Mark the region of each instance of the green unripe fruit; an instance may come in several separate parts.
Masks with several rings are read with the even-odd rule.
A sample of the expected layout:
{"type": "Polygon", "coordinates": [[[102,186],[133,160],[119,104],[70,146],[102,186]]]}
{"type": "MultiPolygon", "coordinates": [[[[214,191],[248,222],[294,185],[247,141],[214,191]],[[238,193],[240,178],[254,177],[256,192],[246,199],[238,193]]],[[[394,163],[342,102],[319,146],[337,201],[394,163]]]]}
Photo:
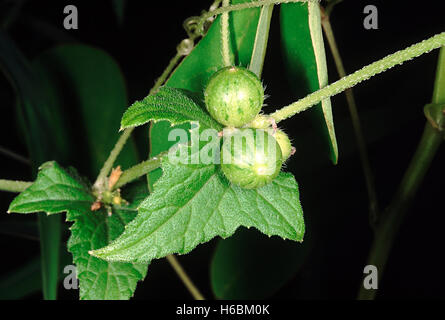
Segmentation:
{"type": "Polygon", "coordinates": [[[272,123],[269,117],[265,115],[261,114],[259,114],[249,123],[249,127],[254,128],[261,129],[265,129],[271,126],[271,122],[272,123]]]}
{"type": "Polygon", "coordinates": [[[223,172],[229,181],[243,188],[250,189],[261,187],[270,182],[279,174],[283,160],[280,147],[275,138],[263,130],[247,128],[245,129],[238,129],[228,136],[224,136],[224,140],[221,151],[221,167],[223,172]]]}
{"type": "Polygon", "coordinates": [[[236,67],[226,67],[213,74],[208,83],[204,93],[206,107],[211,116],[220,123],[226,126],[239,127],[253,120],[260,111],[262,107],[264,99],[264,90],[260,79],[252,72],[242,67],[236,67]]]}
{"type": "Polygon", "coordinates": [[[285,162],[290,156],[292,152],[292,146],[290,140],[287,135],[287,134],[283,132],[284,131],[278,129],[274,132],[273,133],[274,129],[269,129],[269,134],[273,135],[280,147],[282,154],[283,162],[285,162]]]}

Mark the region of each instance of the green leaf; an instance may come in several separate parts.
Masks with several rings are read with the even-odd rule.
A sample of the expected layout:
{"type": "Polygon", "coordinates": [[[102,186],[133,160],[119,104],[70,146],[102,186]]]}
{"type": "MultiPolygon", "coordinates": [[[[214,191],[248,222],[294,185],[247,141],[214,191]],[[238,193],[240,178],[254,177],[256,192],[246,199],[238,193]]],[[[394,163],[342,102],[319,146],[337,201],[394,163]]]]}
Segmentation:
{"type": "Polygon", "coordinates": [[[219,241],[214,254],[211,265],[211,282],[213,291],[218,299],[227,299],[231,300],[244,299],[264,299],[269,297],[289,281],[302,266],[309,251],[309,244],[306,239],[302,244],[275,238],[270,238],[252,230],[241,229],[230,238],[219,241]]]}
{"type": "Polygon", "coordinates": [[[173,125],[193,122],[195,121],[199,122],[200,127],[213,128],[221,131],[222,126],[211,117],[205,110],[205,106],[203,106],[203,98],[185,90],[166,87],[161,87],[156,94],[150,95],[141,101],[136,102],[124,113],[121,124],[121,129],[142,125],[150,121],[155,122],[165,120],[169,121],[173,125]]]}
{"type": "MultiPolygon", "coordinates": [[[[326,60],[321,27],[319,4],[313,1],[306,3],[302,3],[282,4],[280,15],[281,33],[284,58],[286,67],[291,84],[300,99],[310,93],[314,92],[328,84],[326,60]]],[[[337,163],[338,159],[338,151],[332,115],[330,99],[325,99],[320,106],[313,108],[316,111],[308,111],[314,114],[318,127],[321,124],[322,135],[326,137],[329,142],[330,156],[333,163],[337,163]]]]}
{"type": "Polygon", "coordinates": [[[39,173],[37,179],[34,183],[11,202],[8,212],[23,213],[31,213],[43,211],[49,215],[79,208],[89,208],[94,201],[94,197],[88,192],[82,183],[74,179],[54,162],[45,162],[39,169],[39,173]]]}
{"type": "Polygon", "coordinates": [[[261,188],[248,190],[229,183],[223,175],[219,165],[198,165],[175,163],[168,157],[164,157],[162,161],[163,175],[155,185],[154,191],[138,208],[139,214],[126,228],[124,233],[115,241],[106,247],[92,252],[92,255],[111,261],[146,262],[174,253],[186,254],[201,243],[207,242],[216,236],[227,237],[231,236],[239,226],[253,227],[270,236],[275,235],[291,240],[302,241],[304,233],[304,224],[297,183],[290,173],[282,173],[272,182],[261,188]]]}
{"type": "MultiPolygon", "coordinates": [[[[119,120],[127,104],[125,84],[119,68],[113,59],[105,52],[83,45],[62,45],[49,50],[34,60],[31,66],[34,78],[33,87],[37,93],[23,95],[22,112],[30,139],[28,143],[34,167],[51,158],[65,163],[69,158],[71,164],[81,168],[91,176],[95,176],[118,137],[119,120]],[[66,128],[70,127],[67,123],[75,119],[83,126],[75,126],[75,130],[67,132],[66,128]],[[42,97],[29,105],[28,97],[42,97]],[[69,109],[69,118],[59,112],[69,109]]],[[[54,293],[57,286],[56,272],[57,264],[56,254],[60,247],[56,240],[60,238],[60,217],[39,215],[39,222],[43,260],[44,282],[49,281],[48,285],[44,285],[44,293],[49,285],[54,293]]],[[[127,143],[117,160],[125,169],[136,162],[137,157],[134,145],[127,143]]]]}
{"type": "MultiPolygon", "coordinates": [[[[221,29],[220,16],[212,24],[207,33],[199,42],[193,50],[180,64],[167,82],[167,86],[176,88],[180,88],[195,92],[203,92],[208,80],[213,73],[224,66],[222,55],[221,40],[221,29]]],[[[257,26],[261,8],[253,8],[229,13],[229,23],[231,44],[229,47],[231,54],[235,59],[235,64],[247,67],[250,61],[254,44],[257,26]]],[[[163,121],[151,125],[150,134],[150,157],[156,156],[160,153],[168,150],[176,142],[172,141],[168,141],[168,135],[172,129],[170,123],[163,121]]],[[[149,179],[152,184],[161,176],[161,170],[159,169],[149,173],[149,179]]],[[[250,2],[245,0],[232,0],[231,4],[250,2]]],[[[181,128],[187,128],[187,125],[182,125],[181,128]]]]}
{"type": "MultiPolygon", "coordinates": [[[[94,200],[88,189],[74,174],[70,174],[54,162],[48,162],[41,166],[38,176],[34,184],[14,199],[9,208],[9,212],[28,213],[44,211],[48,214],[52,214],[60,212],[67,212],[67,220],[75,223],[70,227],[71,235],[68,244],[68,249],[73,255],[73,259],[77,269],[81,299],[127,299],[132,296],[138,281],[143,279],[146,274],[147,264],[111,263],[90,256],[88,252],[106,245],[116,238],[124,231],[125,226],[138,214],[134,207],[139,203],[135,202],[132,206],[114,208],[113,213],[109,218],[105,210],[91,211],[90,207],[94,200]]],[[[142,190],[146,195],[146,190],[142,190]]]]}

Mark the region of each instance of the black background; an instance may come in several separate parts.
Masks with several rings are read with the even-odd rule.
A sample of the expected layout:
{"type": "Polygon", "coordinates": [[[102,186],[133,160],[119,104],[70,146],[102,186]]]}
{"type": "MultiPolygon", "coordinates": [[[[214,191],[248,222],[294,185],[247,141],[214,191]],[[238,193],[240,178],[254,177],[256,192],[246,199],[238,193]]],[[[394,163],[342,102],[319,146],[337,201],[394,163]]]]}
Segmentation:
{"type": "MultiPolygon", "coordinates": [[[[315,237],[317,241],[301,271],[271,298],[295,298],[352,299],[356,296],[372,237],[367,214],[368,208],[366,190],[344,96],[340,95],[332,99],[340,156],[339,164],[334,166],[311,147],[312,142],[298,140],[299,136],[310,139],[311,128],[304,116],[285,121],[283,126],[295,142],[297,152],[288,165],[287,170],[293,172],[300,185],[302,202],[308,227],[307,237],[315,237]],[[307,167],[313,160],[317,167],[307,167]]],[[[30,17],[50,23],[75,40],[104,49],[117,60],[125,76],[130,102],[144,97],[175,52],[177,44],[187,36],[181,25],[187,17],[199,14],[210,5],[210,1],[127,1],[124,23],[120,28],[109,1],[30,1],[26,1],[18,18],[7,32],[30,61],[56,43],[30,24],[30,17]],[[63,8],[68,4],[76,5],[79,12],[79,30],[63,30],[63,8]]],[[[381,207],[388,204],[416,147],[424,126],[423,106],[431,101],[438,51],[436,50],[359,85],[354,89],[366,136],[381,207]]],[[[443,298],[445,260],[443,256],[444,196],[445,187],[444,176],[445,152],[443,147],[436,156],[415,201],[409,211],[394,245],[377,298],[443,298]]],[[[331,20],[347,73],[352,72],[386,55],[445,30],[444,8],[442,1],[417,2],[345,0],[334,8],[331,20]],[[368,4],[376,5],[379,13],[379,30],[365,30],[363,26],[363,7],[368,4]]],[[[271,107],[286,105],[296,99],[286,81],[281,55],[278,17],[280,11],[275,8],[263,76],[269,96],[268,103],[271,107]]],[[[161,298],[191,299],[188,293],[164,259],[151,263],[146,280],[139,285],[135,295],[136,299],[161,298]]],[[[14,92],[4,77],[0,75],[1,118],[0,145],[27,156],[26,146],[14,123],[14,92]]],[[[38,242],[0,234],[1,262],[0,271],[2,275],[17,268],[40,251],[38,242]]],[[[213,297],[209,282],[209,266],[216,239],[178,258],[206,297],[213,297]]],[[[1,155],[0,178],[29,180],[33,178],[28,168],[1,155]]],[[[4,214],[13,195],[0,192],[0,222],[9,218],[4,214]]],[[[330,83],[338,78],[331,55],[327,49],[330,83]]],[[[63,299],[75,299],[78,293],[60,288],[59,297],[63,299]]],[[[32,217],[15,217],[23,222],[32,217]]],[[[41,298],[41,294],[35,294],[29,298],[41,298]]]]}

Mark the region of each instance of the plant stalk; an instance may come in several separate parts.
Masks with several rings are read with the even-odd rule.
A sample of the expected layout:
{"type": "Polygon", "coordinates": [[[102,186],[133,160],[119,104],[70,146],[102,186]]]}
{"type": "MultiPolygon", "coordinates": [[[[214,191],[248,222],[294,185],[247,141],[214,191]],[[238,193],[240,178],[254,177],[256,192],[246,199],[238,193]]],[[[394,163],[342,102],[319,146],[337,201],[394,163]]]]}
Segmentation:
{"type": "MultiPolygon", "coordinates": [[[[221,37],[222,51],[223,61],[225,66],[231,66],[232,64],[229,47],[230,46],[229,31],[229,13],[225,11],[222,15],[221,20],[221,37]]],[[[226,7],[230,6],[230,0],[223,0],[223,8],[226,7]]]]}
{"type": "Polygon", "coordinates": [[[95,188],[100,188],[106,184],[106,179],[112,168],[116,159],[123,148],[126,142],[135,128],[131,127],[124,130],[124,131],[113,148],[109,156],[101,169],[99,174],[94,185],[95,188]]]}
{"type": "Polygon", "coordinates": [[[278,4],[289,3],[303,2],[314,1],[312,0],[259,0],[257,1],[249,2],[222,7],[212,11],[207,12],[201,15],[197,24],[197,30],[203,33],[203,28],[205,21],[212,17],[220,14],[252,8],[261,7],[269,5],[274,5],[278,4]]]}
{"type": "Polygon", "coordinates": [[[384,58],[364,67],[348,76],[344,77],[337,81],[283,108],[278,110],[270,115],[277,123],[309,108],[317,104],[321,101],[337,94],[356,85],[361,82],[367,80],[373,76],[378,74],[388,69],[445,45],[445,32],[443,32],[423,41],[413,45],[405,49],[389,55],[384,58]]]}
{"type": "Polygon", "coordinates": [[[117,189],[134,180],[160,167],[161,161],[162,156],[167,153],[162,153],[157,156],[142,162],[124,171],[119,179],[113,189],[117,189]]]}
{"type": "Polygon", "coordinates": [[[168,261],[171,265],[175,271],[195,300],[205,300],[204,296],[203,296],[187,274],[175,256],[171,255],[167,255],[166,257],[168,261]]]}
{"type": "Polygon", "coordinates": [[[10,192],[18,193],[22,192],[32,185],[33,182],[17,181],[0,179],[0,190],[10,192]]]}

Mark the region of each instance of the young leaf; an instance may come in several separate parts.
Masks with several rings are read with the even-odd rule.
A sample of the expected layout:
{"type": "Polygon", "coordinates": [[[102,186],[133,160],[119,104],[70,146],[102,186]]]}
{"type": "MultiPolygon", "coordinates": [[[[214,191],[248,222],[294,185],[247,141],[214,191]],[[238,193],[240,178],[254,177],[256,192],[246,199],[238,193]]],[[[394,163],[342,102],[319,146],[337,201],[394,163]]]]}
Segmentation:
{"type": "Polygon", "coordinates": [[[115,241],[106,247],[92,252],[92,255],[111,261],[146,262],[174,253],[186,254],[201,243],[207,242],[216,236],[227,237],[231,236],[239,226],[253,227],[270,236],[275,235],[291,240],[302,241],[304,233],[304,224],[297,183],[290,173],[282,173],[271,183],[261,188],[247,190],[229,183],[221,172],[219,165],[199,165],[172,163],[169,156],[162,159],[163,175],[155,185],[154,191],[138,208],[139,214],[126,228],[123,234],[115,241]]]}
{"type": "Polygon", "coordinates": [[[203,98],[195,94],[185,90],[166,87],[162,87],[156,94],[150,95],[141,101],[136,102],[124,113],[121,124],[121,129],[142,125],[152,120],[155,122],[165,120],[169,121],[173,125],[181,124],[194,121],[199,121],[200,127],[213,128],[221,131],[222,126],[211,117],[205,110],[205,106],[203,106],[203,98]]]}
{"type": "Polygon", "coordinates": [[[107,262],[90,256],[88,252],[106,245],[119,236],[124,230],[125,225],[133,219],[137,213],[133,206],[114,209],[110,218],[104,210],[91,211],[90,207],[94,200],[87,187],[73,176],[63,169],[56,162],[48,162],[41,166],[38,176],[34,184],[14,199],[9,208],[9,212],[28,213],[44,211],[48,214],[53,214],[61,212],[67,212],[67,221],[75,222],[71,227],[71,236],[68,243],[68,249],[73,255],[73,259],[77,269],[81,299],[127,299],[132,296],[138,281],[143,279],[146,274],[147,264],[115,263],[107,262]]]}
{"type": "MultiPolygon", "coordinates": [[[[319,4],[313,1],[306,3],[302,3],[282,4],[280,11],[280,20],[284,59],[290,81],[296,93],[300,98],[319,89],[327,84],[327,75],[326,60],[322,35],[320,17],[319,4]]],[[[320,106],[313,108],[316,111],[309,111],[314,117],[322,132],[323,137],[326,137],[329,142],[330,157],[333,163],[337,163],[338,155],[337,145],[332,117],[332,112],[329,99],[325,99],[320,106]]]]}

